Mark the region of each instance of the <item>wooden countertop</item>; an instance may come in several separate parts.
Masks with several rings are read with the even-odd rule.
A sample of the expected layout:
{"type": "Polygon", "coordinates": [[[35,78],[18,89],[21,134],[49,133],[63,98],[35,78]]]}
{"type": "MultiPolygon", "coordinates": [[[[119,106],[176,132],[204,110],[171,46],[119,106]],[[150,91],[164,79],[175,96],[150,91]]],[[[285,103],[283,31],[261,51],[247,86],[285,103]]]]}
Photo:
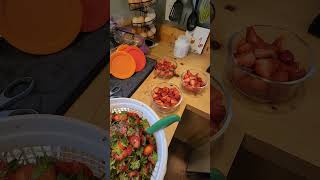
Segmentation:
{"type": "MultiPolygon", "coordinates": [[[[233,119],[223,138],[212,146],[213,153],[211,157],[211,164],[227,175],[238,150],[245,137],[252,137],[281,151],[292,155],[293,159],[298,159],[305,162],[300,165],[291,163],[283,164],[285,168],[290,168],[300,174],[313,179],[319,179],[320,155],[320,145],[317,140],[320,135],[320,119],[318,114],[320,105],[320,74],[316,73],[313,78],[307,81],[304,86],[302,91],[298,93],[297,97],[286,103],[275,105],[257,103],[250,100],[236,92],[229,82],[225,80],[224,68],[227,56],[227,43],[231,35],[235,32],[248,25],[255,24],[270,24],[285,27],[299,34],[316,52],[316,65],[318,70],[320,54],[317,50],[320,46],[320,39],[313,36],[307,33],[308,27],[312,20],[319,12],[319,2],[316,0],[305,1],[291,0],[285,0],[280,2],[275,0],[263,1],[241,0],[217,0],[215,3],[217,13],[214,25],[216,37],[223,44],[223,48],[214,52],[213,57],[214,62],[213,67],[215,76],[223,82],[233,97],[233,119]],[[237,9],[233,12],[223,9],[227,4],[233,4],[237,9]],[[295,167],[303,167],[299,169],[295,167]]],[[[278,164],[283,163],[281,157],[271,153],[266,150],[262,150],[257,147],[253,147],[263,157],[263,155],[278,164]]]]}
{"type": "MultiPolygon", "coordinates": [[[[107,66],[96,78],[87,89],[70,108],[65,115],[79,119],[96,125],[102,128],[108,129],[107,117],[109,103],[108,98],[108,81],[106,77],[108,75],[107,66]]],[[[182,93],[183,101],[177,111],[172,113],[182,116],[183,112],[187,109],[206,119],[210,119],[210,95],[210,85],[200,94],[196,95],[184,92],[182,93]]],[[[161,40],[157,46],[151,49],[149,56],[156,60],[165,56],[174,59],[172,49],[173,51],[173,43],[177,36],[183,34],[184,32],[169,25],[163,25],[160,30],[161,40]]],[[[210,47],[208,41],[206,44],[203,54],[199,55],[191,53],[186,57],[182,59],[177,59],[178,66],[177,71],[178,74],[182,74],[186,69],[198,69],[206,72],[210,65],[210,53],[208,53],[210,47]]],[[[151,87],[156,84],[165,81],[176,84],[180,88],[180,77],[174,77],[169,80],[163,80],[158,78],[154,79],[154,73],[151,73],[131,97],[132,98],[142,101],[151,107],[151,87]]],[[[165,129],[168,147],[179,123],[175,123],[165,129]]],[[[156,111],[155,110],[160,117],[165,116],[156,111]]],[[[209,73],[207,73],[208,77],[209,73]]]]}
{"type": "MultiPolygon", "coordinates": [[[[201,116],[206,119],[210,119],[210,97],[210,86],[207,86],[204,91],[199,94],[195,95],[192,93],[186,92],[180,87],[181,81],[180,77],[174,77],[169,80],[165,80],[158,78],[154,78],[155,74],[152,72],[146,79],[132,96],[132,98],[139,100],[145,103],[155,110],[159,117],[163,117],[167,114],[160,113],[156,108],[152,106],[152,100],[150,95],[152,87],[157,84],[163,82],[169,82],[174,84],[178,86],[182,91],[183,100],[179,108],[173,113],[182,116],[183,112],[187,109],[201,116]]],[[[188,69],[198,69],[206,72],[210,65],[210,55],[208,54],[200,55],[189,53],[189,55],[182,59],[176,59],[178,64],[177,73],[180,75],[188,69]]],[[[169,43],[161,40],[157,47],[152,48],[149,56],[152,58],[157,60],[165,56],[174,59],[173,54],[173,45],[169,43]]],[[[165,129],[165,131],[168,147],[179,123],[175,123],[165,129]]],[[[206,73],[209,78],[210,74],[206,73]]]]}

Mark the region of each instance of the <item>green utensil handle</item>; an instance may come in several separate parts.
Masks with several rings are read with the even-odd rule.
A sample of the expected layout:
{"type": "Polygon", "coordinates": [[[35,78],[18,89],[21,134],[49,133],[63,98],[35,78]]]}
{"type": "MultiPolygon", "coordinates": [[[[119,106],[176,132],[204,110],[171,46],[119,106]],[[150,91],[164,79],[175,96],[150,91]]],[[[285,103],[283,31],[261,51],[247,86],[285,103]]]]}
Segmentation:
{"type": "Polygon", "coordinates": [[[158,121],[150,127],[146,129],[146,131],[148,134],[152,134],[158,131],[159,130],[163,129],[167,127],[175,122],[177,122],[181,120],[181,117],[177,115],[171,115],[169,116],[168,116],[158,121]]]}
{"type": "Polygon", "coordinates": [[[226,180],[225,176],[218,170],[217,169],[213,169],[211,172],[210,176],[210,180],[226,180]]]}

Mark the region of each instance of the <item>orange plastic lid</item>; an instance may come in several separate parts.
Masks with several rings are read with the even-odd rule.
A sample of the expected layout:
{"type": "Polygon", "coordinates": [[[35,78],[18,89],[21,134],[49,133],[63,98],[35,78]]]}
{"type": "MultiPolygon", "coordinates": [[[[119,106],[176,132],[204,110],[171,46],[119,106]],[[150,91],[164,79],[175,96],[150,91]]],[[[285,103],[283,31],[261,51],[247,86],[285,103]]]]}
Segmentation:
{"type": "Polygon", "coordinates": [[[130,46],[126,44],[120,44],[122,45],[118,46],[117,51],[123,51],[128,47],[130,46]]]}
{"type": "Polygon", "coordinates": [[[45,0],[47,1],[39,0],[0,0],[0,20],[2,28],[1,29],[2,36],[14,47],[28,53],[40,55],[45,55],[57,52],[67,47],[77,36],[80,31],[82,20],[82,7],[79,0],[45,0]]]}
{"type": "Polygon", "coordinates": [[[127,47],[124,51],[128,53],[132,56],[136,63],[136,70],[134,71],[138,72],[143,70],[146,64],[146,58],[142,50],[141,51],[138,47],[134,46],[131,46],[127,47]]]}
{"type": "Polygon", "coordinates": [[[110,59],[110,74],[111,74],[115,77],[121,79],[125,79],[129,78],[135,73],[136,65],[135,61],[131,55],[126,52],[122,51],[117,51],[113,53],[112,52],[110,59]]]}

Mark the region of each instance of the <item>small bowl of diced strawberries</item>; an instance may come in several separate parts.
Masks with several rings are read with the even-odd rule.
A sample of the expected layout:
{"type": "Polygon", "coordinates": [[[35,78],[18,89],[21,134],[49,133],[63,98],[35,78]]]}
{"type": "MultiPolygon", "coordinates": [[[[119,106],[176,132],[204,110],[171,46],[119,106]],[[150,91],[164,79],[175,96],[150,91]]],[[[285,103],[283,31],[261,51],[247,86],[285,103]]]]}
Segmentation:
{"type": "Polygon", "coordinates": [[[300,88],[304,81],[310,77],[314,73],[315,69],[313,53],[309,46],[296,34],[285,29],[268,25],[255,25],[247,27],[241,31],[234,34],[229,43],[229,60],[227,64],[227,72],[228,78],[236,88],[238,90],[243,94],[253,99],[263,102],[276,102],[285,101],[296,95],[298,88],[300,88]]]}
{"type": "Polygon", "coordinates": [[[162,112],[166,112],[167,113],[175,111],[179,106],[181,103],[183,98],[180,90],[177,86],[171,83],[169,83],[164,82],[156,85],[154,87],[151,92],[152,100],[153,104],[162,112]]]}
{"type": "Polygon", "coordinates": [[[174,76],[179,76],[176,74],[177,64],[175,61],[171,60],[167,57],[165,57],[160,60],[158,60],[156,65],[155,68],[155,73],[156,77],[158,77],[166,79],[172,78],[174,76]]]}
{"type": "Polygon", "coordinates": [[[194,69],[189,69],[183,73],[181,77],[182,85],[183,88],[188,91],[194,93],[199,93],[208,86],[208,77],[203,71],[194,69]]]}

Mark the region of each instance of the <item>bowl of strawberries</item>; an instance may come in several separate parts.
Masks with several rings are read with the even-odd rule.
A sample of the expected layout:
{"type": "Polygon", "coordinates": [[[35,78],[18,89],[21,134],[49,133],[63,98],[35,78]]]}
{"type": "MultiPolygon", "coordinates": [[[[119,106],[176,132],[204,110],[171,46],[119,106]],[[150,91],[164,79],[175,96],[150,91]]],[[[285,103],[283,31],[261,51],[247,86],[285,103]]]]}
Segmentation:
{"type": "Polygon", "coordinates": [[[208,83],[208,76],[203,71],[194,69],[189,69],[183,73],[181,77],[182,85],[183,88],[188,91],[196,94],[199,93],[207,87],[208,83]]]}
{"type": "Polygon", "coordinates": [[[182,97],[180,89],[175,85],[171,83],[169,83],[163,82],[156,85],[154,87],[151,92],[152,100],[154,106],[160,111],[165,113],[169,113],[174,111],[178,108],[182,101],[183,97],[182,97]]]}
{"type": "Polygon", "coordinates": [[[230,123],[232,116],[232,110],[231,97],[227,92],[220,82],[215,79],[216,78],[211,78],[210,89],[210,131],[211,141],[215,142],[216,140],[222,136],[228,127],[230,123]]]}
{"type": "Polygon", "coordinates": [[[168,59],[170,58],[165,57],[158,61],[155,67],[155,73],[156,77],[167,79],[169,79],[173,77],[174,76],[178,76],[175,71],[176,71],[177,67],[177,63],[175,61],[168,59]]]}
{"type": "Polygon", "coordinates": [[[243,94],[255,100],[271,103],[285,101],[296,95],[297,91],[302,85],[304,81],[310,78],[315,71],[314,57],[312,51],[305,41],[304,41],[296,34],[285,29],[268,25],[255,25],[247,27],[241,31],[234,34],[229,41],[229,56],[227,66],[226,65],[228,79],[232,82],[233,86],[243,94]]]}

